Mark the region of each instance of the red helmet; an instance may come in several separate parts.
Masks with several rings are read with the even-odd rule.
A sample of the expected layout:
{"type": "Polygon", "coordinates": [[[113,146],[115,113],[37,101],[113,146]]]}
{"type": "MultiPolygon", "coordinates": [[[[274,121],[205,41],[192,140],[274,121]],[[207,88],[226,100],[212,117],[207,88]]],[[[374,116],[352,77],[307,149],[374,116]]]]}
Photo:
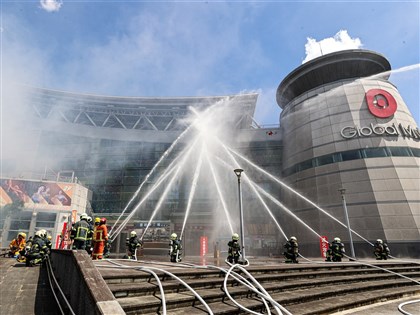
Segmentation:
{"type": "Polygon", "coordinates": [[[106,218],[101,218],[100,220],[100,224],[106,224],[106,220],[107,222],[106,218]]]}

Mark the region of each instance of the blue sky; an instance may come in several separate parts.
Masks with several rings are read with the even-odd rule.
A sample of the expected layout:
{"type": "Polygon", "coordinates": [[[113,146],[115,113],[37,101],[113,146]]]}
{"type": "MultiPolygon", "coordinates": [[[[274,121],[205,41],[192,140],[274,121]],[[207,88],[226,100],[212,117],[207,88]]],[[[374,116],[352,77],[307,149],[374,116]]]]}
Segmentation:
{"type": "Polygon", "coordinates": [[[276,103],[275,92],[282,79],[313,53],[312,49],[320,44],[327,52],[331,45],[357,45],[361,48],[376,51],[387,57],[394,69],[410,66],[415,69],[390,76],[391,81],[396,84],[417,122],[419,123],[420,1],[182,1],[48,1],[1,1],[1,45],[2,79],[46,88],[93,94],[128,96],[195,96],[236,94],[243,92],[256,92],[260,94],[257,106],[256,120],[262,124],[277,124],[280,110],[276,103]]]}

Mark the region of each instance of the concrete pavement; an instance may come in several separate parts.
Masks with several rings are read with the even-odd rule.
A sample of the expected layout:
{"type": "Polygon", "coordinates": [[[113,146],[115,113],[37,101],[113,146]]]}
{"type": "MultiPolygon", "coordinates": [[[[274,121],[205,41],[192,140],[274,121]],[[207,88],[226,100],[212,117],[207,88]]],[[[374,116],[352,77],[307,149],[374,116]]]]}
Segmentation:
{"type": "Polygon", "coordinates": [[[15,259],[9,258],[0,258],[0,270],[1,274],[0,283],[0,314],[3,315],[53,315],[60,314],[49,286],[46,267],[36,266],[38,267],[26,267],[24,263],[18,263],[15,259]]]}

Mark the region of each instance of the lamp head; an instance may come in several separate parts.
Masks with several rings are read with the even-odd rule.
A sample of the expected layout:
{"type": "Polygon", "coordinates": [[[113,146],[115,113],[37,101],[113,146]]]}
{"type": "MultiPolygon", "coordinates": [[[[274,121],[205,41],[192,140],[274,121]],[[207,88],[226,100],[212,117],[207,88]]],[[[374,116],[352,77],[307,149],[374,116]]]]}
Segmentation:
{"type": "Polygon", "coordinates": [[[340,195],[344,195],[346,191],[346,189],[344,188],[339,188],[338,191],[342,194],[340,195]]]}
{"type": "Polygon", "coordinates": [[[234,172],[238,178],[242,175],[240,174],[245,170],[241,169],[235,169],[234,172]]]}

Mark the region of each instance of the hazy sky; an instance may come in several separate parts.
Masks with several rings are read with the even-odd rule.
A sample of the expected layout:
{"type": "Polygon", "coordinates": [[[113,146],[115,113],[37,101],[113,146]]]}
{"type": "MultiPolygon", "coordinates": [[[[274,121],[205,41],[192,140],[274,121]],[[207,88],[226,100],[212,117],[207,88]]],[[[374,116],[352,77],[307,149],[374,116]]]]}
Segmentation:
{"type": "Polygon", "coordinates": [[[45,88],[92,94],[127,96],[201,96],[237,94],[243,92],[258,92],[260,96],[258,100],[256,118],[261,124],[277,124],[280,110],[276,103],[275,92],[282,79],[302,63],[323,53],[350,48],[361,48],[376,51],[387,57],[394,69],[410,66],[415,69],[391,75],[391,81],[396,84],[415,118],[419,123],[420,1],[187,1],[61,1],[51,0],[5,1],[1,3],[1,82],[11,81],[45,88]]]}

